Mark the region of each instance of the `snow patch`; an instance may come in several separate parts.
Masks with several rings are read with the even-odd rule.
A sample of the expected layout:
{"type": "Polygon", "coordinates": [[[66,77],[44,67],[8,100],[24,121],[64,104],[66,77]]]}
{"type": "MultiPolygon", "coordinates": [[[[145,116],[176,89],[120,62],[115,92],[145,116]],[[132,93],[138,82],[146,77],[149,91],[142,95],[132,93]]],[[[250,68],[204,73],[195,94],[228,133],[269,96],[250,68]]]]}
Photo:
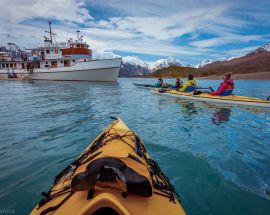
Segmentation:
{"type": "Polygon", "coordinates": [[[122,60],[123,64],[127,64],[126,63],[136,66],[139,66],[148,68],[149,66],[149,65],[140,59],[136,56],[125,56],[127,57],[123,57],[122,60]]]}
{"type": "Polygon", "coordinates": [[[250,53],[261,53],[270,52],[270,44],[266,44],[266,45],[260,47],[253,52],[250,53]]]}
{"type": "Polygon", "coordinates": [[[195,67],[197,68],[201,68],[208,64],[213,63],[211,62],[215,62],[214,61],[207,59],[204,60],[199,64],[195,67]]]}
{"type": "Polygon", "coordinates": [[[158,60],[151,65],[150,66],[151,70],[155,71],[156,70],[163,68],[165,68],[171,66],[182,66],[182,63],[178,60],[174,58],[170,57],[166,59],[162,59],[158,60]]]}
{"type": "Polygon", "coordinates": [[[261,47],[261,48],[267,52],[270,52],[270,44],[267,44],[261,47]]]}

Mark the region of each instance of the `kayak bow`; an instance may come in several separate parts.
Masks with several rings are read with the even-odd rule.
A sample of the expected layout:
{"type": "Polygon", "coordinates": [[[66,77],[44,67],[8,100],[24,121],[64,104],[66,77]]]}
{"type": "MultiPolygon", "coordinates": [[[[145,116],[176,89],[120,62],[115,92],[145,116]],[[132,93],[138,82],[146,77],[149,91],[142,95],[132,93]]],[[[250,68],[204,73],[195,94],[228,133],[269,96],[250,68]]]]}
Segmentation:
{"type": "Polygon", "coordinates": [[[129,215],[134,214],[185,214],[177,198],[177,194],[168,179],[160,169],[156,162],[152,160],[147,152],[143,141],[133,132],[128,129],[121,119],[117,119],[102,132],[85,150],[77,159],[55,177],[54,184],[48,192],[42,193],[43,197],[39,203],[33,210],[31,214],[35,215],[39,214],[44,215],[55,214],[59,215],[74,214],[86,215],[91,214],[125,214],[129,215]]]}

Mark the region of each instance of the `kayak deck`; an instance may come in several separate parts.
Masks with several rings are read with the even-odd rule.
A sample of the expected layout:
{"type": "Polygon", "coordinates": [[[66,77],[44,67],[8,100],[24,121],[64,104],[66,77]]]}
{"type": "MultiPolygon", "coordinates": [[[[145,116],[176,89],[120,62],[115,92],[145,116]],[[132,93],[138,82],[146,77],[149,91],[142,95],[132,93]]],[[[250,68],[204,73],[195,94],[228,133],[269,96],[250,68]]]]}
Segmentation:
{"type": "Polygon", "coordinates": [[[175,87],[171,85],[165,86],[156,87],[156,86],[151,84],[147,84],[133,83],[133,85],[139,88],[154,89],[175,89],[177,88],[173,88],[175,87]]]}
{"type": "Polygon", "coordinates": [[[203,93],[198,95],[193,95],[193,92],[180,92],[176,90],[168,90],[164,92],[160,92],[157,90],[153,90],[154,93],[169,95],[189,100],[196,100],[210,102],[224,103],[229,104],[244,105],[249,106],[266,108],[270,108],[270,101],[262,100],[264,99],[254,98],[250,97],[233,95],[225,96],[213,96],[207,93],[203,93]]]}
{"type": "MultiPolygon", "coordinates": [[[[101,186],[97,186],[91,199],[88,191],[80,191],[72,192],[71,187],[72,177],[68,178],[69,170],[64,174],[58,178],[54,185],[47,194],[51,199],[33,209],[31,215],[42,214],[55,214],[59,215],[74,214],[80,214],[84,215],[88,214],[92,214],[100,210],[104,210],[111,209],[119,214],[170,214],[186,214],[174,194],[170,196],[154,186],[154,184],[163,181],[161,176],[154,176],[158,178],[153,178],[153,191],[152,196],[148,197],[141,196],[133,193],[127,193],[127,197],[124,197],[122,192],[112,186],[111,188],[105,188],[101,186]],[[59,196],[59,191],[62,192],[59,196]],[[53,210],[49,211],[51,207],[53,210]]],[[[117,157],[126,161],[131,165],[138,165],[138,171],[143,172],[143,168],[147,167],[148,171],[152,171],[147,160],[151,160],[149,154],[144,154],[147,158],[146,160],[138,157],[135,151],[130,149],[135,146],[134,145],[136,141],[134,141],[136,137],[134,132],[130,131],[127,126],[123,123],[121,119],[117,119],[100,134],[85,150],[79,157],[85,156],[85,153],[94,148],[101,139],[105,144],[94,152],[89,154],[78,167],[74,173],[74,175],[84,172],[88,164],[92,162],[99,156],[104,157],[117,157]],[[130,155],[134,157],[137,156],[135,160],[127,159],[130,155]]],[[[144,143],[142,142],[142,147],[144,147],[144,143]]]]}

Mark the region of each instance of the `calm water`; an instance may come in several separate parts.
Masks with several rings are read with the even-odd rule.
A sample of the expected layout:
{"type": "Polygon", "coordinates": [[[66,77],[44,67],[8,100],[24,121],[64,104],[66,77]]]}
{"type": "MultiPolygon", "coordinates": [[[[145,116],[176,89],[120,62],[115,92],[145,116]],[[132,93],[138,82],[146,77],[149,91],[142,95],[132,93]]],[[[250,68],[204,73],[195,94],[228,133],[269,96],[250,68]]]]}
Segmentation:
{"type": "MultiPolygon", "coordinates": [[[[120,79],[118,84],[67,82],[18,82],[0,81],[0,209],[14,209],[16,214],[28,214],[39,200],[41,191],[46,191],[52,183],[54,176],[74,159],[104,127],[110,123],[109,116],[121,116],[131,129],[136,131],[144,140],[150,153],[158,162],[170,179],[181,197],[182,203],[188,214],[270,214],[270,113],[248,109],[242,109],[237,107],[210,105],[204,103],[183,101],[175,98],[152,94],[149,90],[139,89],[133,86],[132,82],[146,82],[151,83],[155,80],[145,79],[120,79]]],[[[235,93],[263,98],[270,96],[270,81],[236,81],[237,86],[235,93]]],[[[219,81],[200,81],[201,86],[218,86],[219,81]]]]}

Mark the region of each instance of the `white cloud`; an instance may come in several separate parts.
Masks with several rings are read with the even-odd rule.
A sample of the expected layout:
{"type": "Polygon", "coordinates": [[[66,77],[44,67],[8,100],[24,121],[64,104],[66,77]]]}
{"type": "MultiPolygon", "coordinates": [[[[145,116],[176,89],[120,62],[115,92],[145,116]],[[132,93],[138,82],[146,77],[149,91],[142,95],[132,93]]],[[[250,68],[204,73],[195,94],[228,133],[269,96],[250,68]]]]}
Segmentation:
{"type": "Polygon", "coordinates": [[[73,0],[56,0],[52,1],[36,0],[23,0],[25,1],[17,0],[1,0],[1,5],[0,9],[1,19],[5,20],[12,23],[19,23],[27,19],[36,18],[43,18],[47,19],[47,18],[51,17],[58,20],[62,20],[76,22],[83,22],[92,18],[83,1],[73,0]]]}
{"type": "MultiPolygon", "coordinates": [[[[227,8],[219,7],[210,9],[206,7],[202,8],[196,8],[192,10],[186,11],[182,13],[178,13],[172,14],[170,13],[165,16],[155,15],[144,17],[135,16],[117,17],[111,17],[108,21],[102,20],[97,23],[96,27],[101,27],[107,29],[112,29],[127,32],[131,32],[135,36],[141,36],[155,39],[160,40],[166,40],[171,39],[182,36],[186,34],[192,34],[196,32],[201,32],[206,30],[205,27],[209,27],[210,24],[212,28],[216,28],[216,32],[221,30],[220,24],[221,25],[225,26],[226,20],[229,24],[233,19],[221,17],[223,12],[227,8]]],[[[236,20],[233,20],[235,26],[244,25],[244,22],[236,20]]],[[[232,29],[231,24],[228,31],[232,29]]]]}
{"type": "Polygon", "coordinates": [[[226,34],[228,35],[218,37],[216,38],[206,39],[204,40],[194,41],[190,43],[192,45],[200,48],[204,48],[216,46],[226,44],[241,42],[259,41],[258,40],[264,41],[268,41],[261,35],[242,35],[230,34],[226,34]]]}
{"type": "MultiPolygon", "coordinates": [[[[74,35],[75,30],[80,29],[86,40],[90,45],[94,49],[106,50],[111,52],[118,51],[139,54],[146,54],[160,56],[176,56],[181,59],[181,56],[188,58],[199,60],[200,56],[207,55],[209,57],[220,57],[223,53],[216,53],[216,47],[232,43],[256,41],[261,41],[265,42],[269,35],[242,35],[243,31],[254,24],[251,19],[245,19],[233,10],[240,7],[242,3],[232,1],[220,2],[209,0],[204,0],[200,1],[194,0],[189,1],[177,0],[164,1],[150,0],[125,1],[119,0],[72,0],[68,1],[60,0],[55,0],[46,2],[42,0],[26,0],[22,2],[18,0],[9,1],[5,0],[1,0],[1,4],[7,7],[0,7],[0,42],[3,43],[12,40],[20,45],[28,47],[42,42],[43,30],[48,26],[36,18],[46,19],[50,17],[59,22],[53,22],[54,31],[57,33],[57,41],[62,41],[74,35]],[[96,6],[101,7],[105,10],[108,9],[107,18],[96,20],[90,14],[91,8],[96,6]],[[200,39],[202,34],[208,34],[212,38],[204,39],[200,39]],[[184,43],[176,42],[174,38],[178,38],[180,42],[182,37],[187,38],[184,43]],[[27,21],[31,20],[31,26],[26,25],[27,21]],[[112,10],[114,15],[108,16],[112,10]],[[8,34],[12,36],[7,37],[8,34]]],[[[258,12],[265,13],[263,10],[258,12]]]]}
{"type": "Polygon", "coordinates": [[[227,54],[229,56],[233,56],[240,57],[248,53],[257,49],[258,48],[260,47],[257,46],[252,46],[248,47],[239,49],[233,49],[228,51],[227,54]]]}
{"type": "Polygon", "coordinates": [[[95,50],[92,50],[93,55],[93,59],[104,59],[117,58],[122,56],[116,55],[112,52],[102,50],[98,49],[93,49],[95,50]]]}

